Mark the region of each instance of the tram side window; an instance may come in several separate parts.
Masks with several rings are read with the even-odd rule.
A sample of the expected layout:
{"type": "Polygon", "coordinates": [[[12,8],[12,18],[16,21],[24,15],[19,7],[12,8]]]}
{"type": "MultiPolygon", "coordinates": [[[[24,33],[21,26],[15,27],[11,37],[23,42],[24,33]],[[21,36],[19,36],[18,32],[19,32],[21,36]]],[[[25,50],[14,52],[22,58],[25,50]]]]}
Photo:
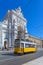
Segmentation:
{"type": "Polygon", "coordinates": [[[34,47],[35,47],[35,45],[31,45],[34,47]]]}
{"type": "Polygon", "coordinates": [[[25,47],[28,48],[29,46],[29,44],[25,44],[25,47]]]}
{"type": "Polygon", "coordinates": [[[30,47],[34,48],[36,46],[33,44],[29,44],[29,48],[30,47]]]}
{"type": "Polygon", "coordinates": [[[25,44],[25,47],[28,48],[34,48],[36,46],[32,44],[25,44]]]}

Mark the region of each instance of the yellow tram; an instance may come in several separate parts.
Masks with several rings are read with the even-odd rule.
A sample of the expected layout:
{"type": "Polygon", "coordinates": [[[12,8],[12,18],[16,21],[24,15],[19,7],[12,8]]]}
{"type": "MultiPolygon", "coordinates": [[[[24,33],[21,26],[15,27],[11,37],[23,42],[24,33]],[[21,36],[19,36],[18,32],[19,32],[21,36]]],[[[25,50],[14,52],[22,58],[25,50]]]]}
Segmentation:
{"type": "Polygon", "coordinates": [[[32,52],[36,52],[37,48],[36,50],[36,43],[29,41],[21,39],[22,40],[17,39],[15,40],[14,49],[14,53],[22,54],[25,53],[32,52]]]}

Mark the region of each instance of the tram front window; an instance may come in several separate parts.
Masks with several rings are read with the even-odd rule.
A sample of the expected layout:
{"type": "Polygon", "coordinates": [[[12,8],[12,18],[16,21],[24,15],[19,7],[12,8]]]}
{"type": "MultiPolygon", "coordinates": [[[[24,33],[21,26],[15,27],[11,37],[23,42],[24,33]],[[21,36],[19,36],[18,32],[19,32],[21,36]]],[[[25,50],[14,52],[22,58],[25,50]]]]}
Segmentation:
{"type": "Polygon", "coordinates": [[[22,44],[21,42],[21,48],[25,47],[24,46],[23,42],[22,44]]]}
{"type": "Polygon", "coordinates": [[[16,48],[20,47],[20,44],[19,43],[15,43],[14,46],[16,48]]]}

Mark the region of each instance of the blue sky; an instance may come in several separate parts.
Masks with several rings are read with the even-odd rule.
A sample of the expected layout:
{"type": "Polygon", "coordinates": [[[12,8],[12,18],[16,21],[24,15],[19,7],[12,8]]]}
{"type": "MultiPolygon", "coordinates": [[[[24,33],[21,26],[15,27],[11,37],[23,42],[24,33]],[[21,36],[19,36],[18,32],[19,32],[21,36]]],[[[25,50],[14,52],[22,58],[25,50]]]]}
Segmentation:
{"type": "Polygon", "coordinates": [[[6,13],[9,8],[9,10],[13,9],[16,10],[14,9],[20,6],[22,9],[22,13],[23,11],[24,16],[27,20],[27,25],[28,33],[32,35],[33,36],[41,38],[43,38],[43,0],[0,0],[0,21],[2,21],[3,20],[6,13]]]}

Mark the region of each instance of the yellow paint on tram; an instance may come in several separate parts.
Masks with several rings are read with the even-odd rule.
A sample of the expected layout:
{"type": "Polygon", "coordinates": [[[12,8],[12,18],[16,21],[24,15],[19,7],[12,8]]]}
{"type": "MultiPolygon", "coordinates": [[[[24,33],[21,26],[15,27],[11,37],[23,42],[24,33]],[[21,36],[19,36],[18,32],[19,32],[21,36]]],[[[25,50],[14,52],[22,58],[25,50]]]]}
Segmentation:
{"type": "Polygon", "coordinates": [[[32,52],[36,52],[37,49],[35,48],[14,48],[14,52],[17,53],[23,53],[32,52]]]}

